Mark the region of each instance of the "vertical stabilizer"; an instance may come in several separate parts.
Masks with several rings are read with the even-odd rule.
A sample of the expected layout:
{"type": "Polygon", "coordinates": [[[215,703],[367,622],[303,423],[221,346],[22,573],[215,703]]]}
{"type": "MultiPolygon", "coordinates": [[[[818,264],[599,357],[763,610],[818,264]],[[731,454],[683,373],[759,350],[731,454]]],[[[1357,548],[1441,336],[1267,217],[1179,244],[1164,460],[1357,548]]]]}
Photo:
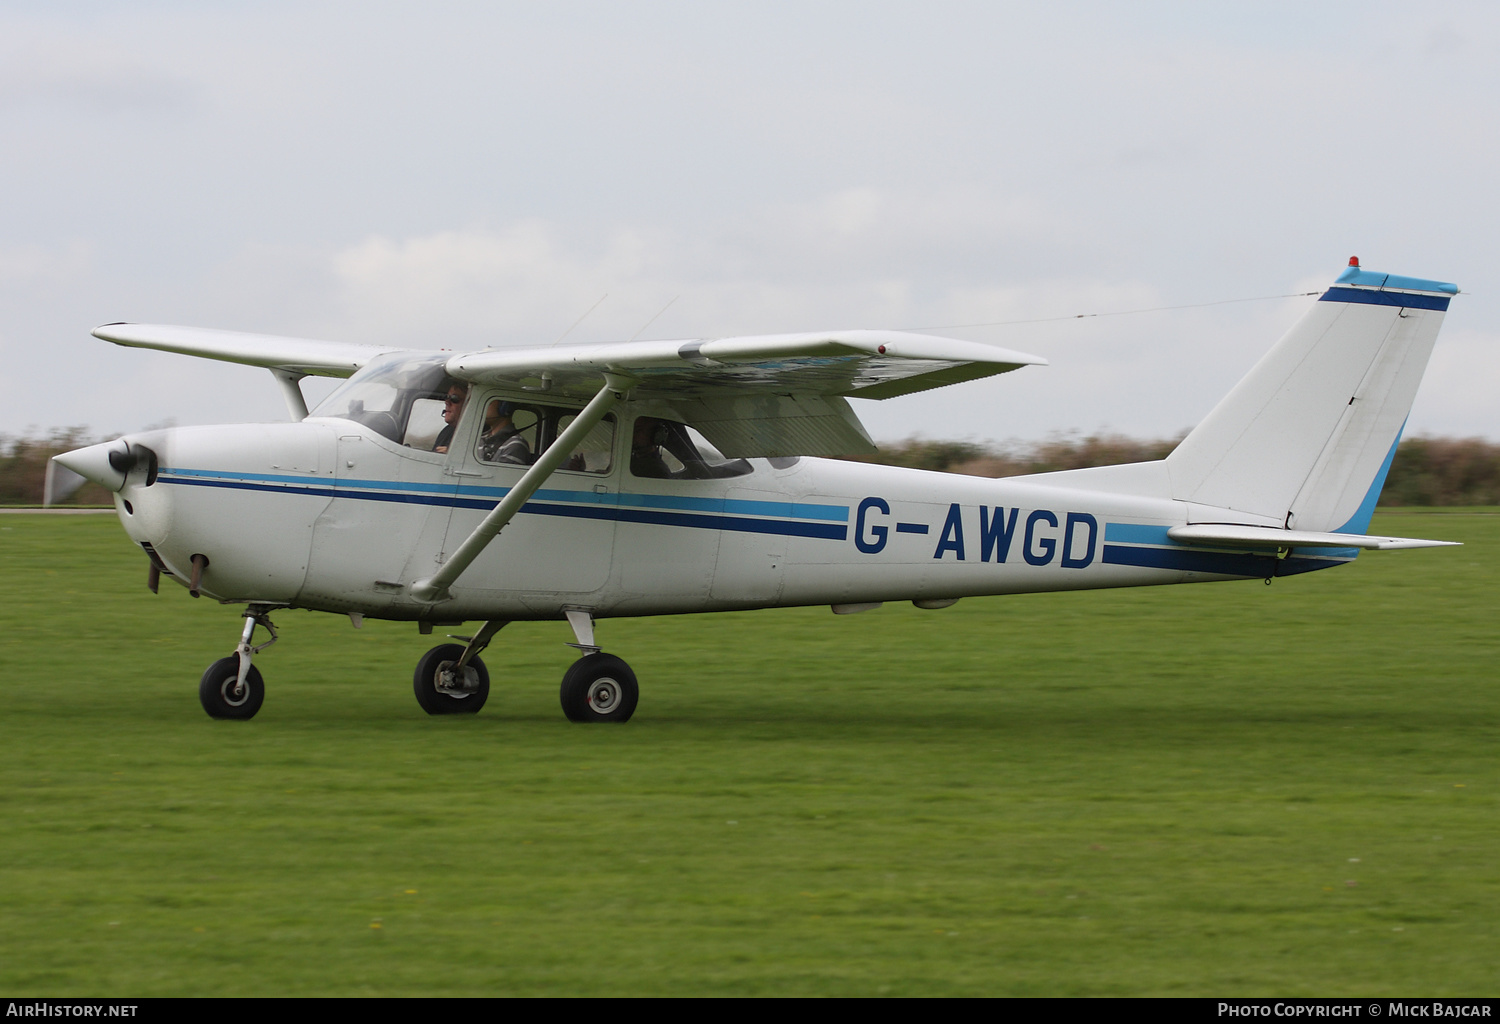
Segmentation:
{"type": "Polygon", "coordinates": [[[1364,532],[1426,365],[1441,321],[1457,285],[1364,271],[1352,260],[1349,268],[1167,459],[1173,498],[1282,520],[1288,527],[1311,531],[1364,532]]]}

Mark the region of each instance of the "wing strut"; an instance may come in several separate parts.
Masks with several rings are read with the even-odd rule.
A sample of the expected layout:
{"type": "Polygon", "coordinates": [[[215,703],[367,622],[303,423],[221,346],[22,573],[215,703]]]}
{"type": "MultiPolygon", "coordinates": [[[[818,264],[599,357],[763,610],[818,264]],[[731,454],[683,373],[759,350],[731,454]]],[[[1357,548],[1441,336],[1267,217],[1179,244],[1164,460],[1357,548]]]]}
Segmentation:
{"type": "Polygon", "coordinates": [[[541,485],[572,453],[577,446],[636,382],[634,378],[606,371],[604,385],[584,409],[527,471],[440,569],[431,577],[415,582],[410,591],[420,600],[435,602],[452,599],[448,589],[510,521],[541,485]]]}
{"type": "Polygon", "coordinates": [[[275,378],[282,392],[292,422],[299,422],[308,417],[309,411],[299,383],[307,374],[273,367],[269,370],[275,378]]]}

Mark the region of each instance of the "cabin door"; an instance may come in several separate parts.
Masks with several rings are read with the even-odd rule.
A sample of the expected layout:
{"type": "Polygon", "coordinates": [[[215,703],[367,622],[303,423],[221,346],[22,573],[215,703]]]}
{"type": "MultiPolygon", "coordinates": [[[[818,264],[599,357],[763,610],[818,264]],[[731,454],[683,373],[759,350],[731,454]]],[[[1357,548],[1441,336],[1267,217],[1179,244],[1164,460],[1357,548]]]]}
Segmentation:
{"type": "MultiPolygon", "coordinates": [[[[523,601],[534,599],[539,607],[555,606],[554,595],[585,596],[603,588],[609,579],[615,541],[615,506],[620,472],[614,416],[600,423],[567,462],[551,476],[454,584],[456,589],[477,591],[477,596],[519,595],[523,601]]],[[[449,471],[458,483],[442,555],[445,559],[456,550],[500,500],[522,477],[530,462],[569,425],[578,410],[535,405],[482,394],[478,397],[483,414],[476,433],[450,450],[449,471]]]]}

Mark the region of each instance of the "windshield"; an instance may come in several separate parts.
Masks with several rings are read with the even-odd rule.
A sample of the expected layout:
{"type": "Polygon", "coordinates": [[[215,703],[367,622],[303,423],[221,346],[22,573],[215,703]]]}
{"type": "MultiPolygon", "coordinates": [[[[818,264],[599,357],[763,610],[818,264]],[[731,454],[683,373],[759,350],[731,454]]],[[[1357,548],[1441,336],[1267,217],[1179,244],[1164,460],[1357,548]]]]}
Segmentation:
{"type": "Polygon", "coordinates": [[[313,410],[311,415],[349,419],[362,424],[389,439],[419,449],[430,450],[443,425],[442,410],[446,391],[456,382],[446,373],[445,366],[448,356],[443,354],[419,355],[404,353],[377,359],[352,376],[313,410]]]}

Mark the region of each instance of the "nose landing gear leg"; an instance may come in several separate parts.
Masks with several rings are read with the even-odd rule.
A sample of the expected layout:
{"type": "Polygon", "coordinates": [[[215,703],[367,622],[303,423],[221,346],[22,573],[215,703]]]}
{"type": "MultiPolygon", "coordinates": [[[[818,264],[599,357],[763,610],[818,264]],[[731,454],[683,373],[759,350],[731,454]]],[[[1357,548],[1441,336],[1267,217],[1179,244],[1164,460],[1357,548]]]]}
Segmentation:
{"type": "Polygon", "coordinates": [[[264,699],[264,683],[260,672],[252,664],[252,657],[278,640],[278,634],[269,617],[271,606],[251,604],[243,614],[246,620],[241,639],[233,655],[214,662],[200,680],[199,700],[209,717],[223,719],[250,719],[259,711],[264,699]],[[264,626],[271,638],[260,645],[251,645],[256,625],[264,626]]]}

